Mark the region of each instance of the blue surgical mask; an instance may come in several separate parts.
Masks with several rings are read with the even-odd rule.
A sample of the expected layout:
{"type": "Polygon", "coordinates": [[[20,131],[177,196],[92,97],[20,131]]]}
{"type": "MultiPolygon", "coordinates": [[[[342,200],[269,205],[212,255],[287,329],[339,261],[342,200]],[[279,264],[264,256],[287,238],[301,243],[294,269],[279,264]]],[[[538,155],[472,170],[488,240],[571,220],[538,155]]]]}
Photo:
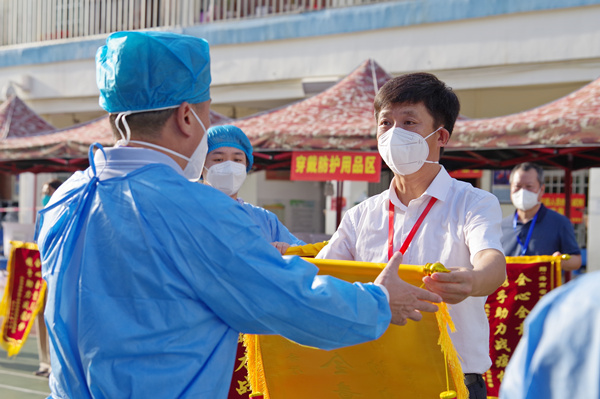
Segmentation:
{"type": "Polygon", "coordinates": [[[50,200],[51,196],[49,195],[44,195],[42,198],[41,202],[43,206],[46,206],[50,200]]]}

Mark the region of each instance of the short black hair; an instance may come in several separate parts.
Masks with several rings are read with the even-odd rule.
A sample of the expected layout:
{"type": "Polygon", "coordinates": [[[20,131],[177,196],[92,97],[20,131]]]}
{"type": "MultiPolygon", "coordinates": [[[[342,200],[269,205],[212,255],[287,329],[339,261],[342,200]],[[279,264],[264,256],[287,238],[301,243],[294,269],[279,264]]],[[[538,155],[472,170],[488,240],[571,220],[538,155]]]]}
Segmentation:
{"type": "Polygon", "coordinates": [[[401,75],[390,80],[383,85],[377,94],[374,101],[375,116],[377,120],[382,109],[392,104],[396,104],[407,103],[412,104],[423,103],[433,118],[436,125],[442,125],[451,135],[460,110],[460,103],[454,91],[433,74],[420,72],[401,75]]]}
{"type": "Polygon", "coordinates": [[[54,179],[44,183],[55,190],[59,188],[59,186],[63,183],[62,181],[57,179],[54,179]]]}
{"type": "Polygon", "coordinates": [[[544,185],[544,172],[542,167],[534,163],[530,162],[525,162],[517,165],[512,169],[509,179],[509,183],[513,184],[512,183],[514,173],[518,171],[518,170],[522,170],[526,172],[533,169],[537,172],[537,179],[540,185],[540,186],[544,185]]]}
{"type": "MultiPolygon", "coordinates": [[[[139,138],[149,139],[156,138],[160,135],[161,130],[164,126],[166,122],[177,109],[176,107],[163,110],[142,112],[138,113],[133,113],[125,116],[128,125],[132,133],[135,132],[139,138]]],[[[116,119],[119,113],[110,113],[109,119],[113,134],[116,140],[120,140],[121,136],[116,125],[116,119]]],[[[125,128],[121,119],[120,123],[121,131],[125,132],[125,128]]]]}

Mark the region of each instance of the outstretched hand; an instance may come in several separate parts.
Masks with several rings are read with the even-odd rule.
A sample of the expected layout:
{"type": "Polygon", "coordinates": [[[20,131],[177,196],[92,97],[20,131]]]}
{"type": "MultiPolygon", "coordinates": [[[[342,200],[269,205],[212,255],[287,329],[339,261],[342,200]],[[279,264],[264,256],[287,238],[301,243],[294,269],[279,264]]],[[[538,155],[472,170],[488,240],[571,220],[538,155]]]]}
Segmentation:
{"type": "Polygon", "coordinates": [[[271,245],[275,247],[283,255],[285,254],[287,250],[290,246],[291,245],[285,242],[272,242],[271,245]]]}
{"type": "Polygon", "coordinates": [[[438,310],[437,306],[429,302],[439,303],[443,299],[436,294],[414,286],[400,279],[398,272],[399,266],[402,260],[402,256],[400,252],[396,252],[384,269],[375,280],[375,283],[385,286],[389,293],[389,298],[392,315],[391,323],[402,326],[407,323],[408,319],[416,321],[421,320],[423,311],[430,312],[434,312],[438,310]]]}
{"type": "Polygon", "coordinates": [[[423,281],[427,289],[440,295],[447,304],[456,304],[461,302],[465,299],[470,296],[473,290],[474,280],[474,271],[464,268],[450,268],[450,273],[434,273],[430,276],[423,277],[423,281]]]}

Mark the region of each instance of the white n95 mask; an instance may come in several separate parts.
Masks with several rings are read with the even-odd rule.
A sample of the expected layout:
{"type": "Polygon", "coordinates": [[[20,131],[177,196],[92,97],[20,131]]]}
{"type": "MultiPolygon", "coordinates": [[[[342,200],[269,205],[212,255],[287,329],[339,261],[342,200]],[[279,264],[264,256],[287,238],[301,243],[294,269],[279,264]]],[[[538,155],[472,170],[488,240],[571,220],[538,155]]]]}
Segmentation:
{"type": "Polygon", "coordinates": [[[429,154],[429,149],[426,140],[442,128],[442,126],[424,138],[420,134],[397,127],[392,127],[378,138],[378,149],[381,156],[388,166],[395,174],[402,175],[409,175],[415,173],[422,167],[424,163],[439,163],[426,160],[429,154]]]}
{"type": "Polygon", "coordinates": [[[534,193],[521,187],[517,192],[511,194],[511,199],[513,204],[518,210],[525,211],[529,210],[536,206],[539,203],[538,198],[539,193],[534,193]]]}
{"type": "Polygon", "coordinates": [[[199,144],[192,155],[189,159],[188,163],[184,169],[184,175],[188,180],[193,181],[198,181],[201,177],[205,162],[208,151],[207,135],[207,131],[204,125],[200,119],[192,108],[189,108],[201,126],[203,130],[203,136],[199,144]]]}
{"type": "Polygon", "coordinates": [[[236,194],[238,192],[246,178],[246,165],[238,162],[230,161],[226,161],[214,165],[208,169],[205,178],[205,180],[208,184],[229,196],[236,194]]]}

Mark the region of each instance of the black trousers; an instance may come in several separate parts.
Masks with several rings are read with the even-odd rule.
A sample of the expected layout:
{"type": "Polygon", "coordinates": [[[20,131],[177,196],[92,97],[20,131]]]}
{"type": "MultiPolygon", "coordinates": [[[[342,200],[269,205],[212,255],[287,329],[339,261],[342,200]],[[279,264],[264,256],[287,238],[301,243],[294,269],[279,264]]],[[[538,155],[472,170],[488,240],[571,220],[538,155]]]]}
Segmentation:
{"type": "MultiPolygon", "coordinates": [[[[487,399],[487,390],[485,382],[482,375],[477,374],[476,381],[471,383],[467,386],[469,393],[469,399],[487,399]]],[[[470,375],[473,376],[473,374],[470,375]]]]}

